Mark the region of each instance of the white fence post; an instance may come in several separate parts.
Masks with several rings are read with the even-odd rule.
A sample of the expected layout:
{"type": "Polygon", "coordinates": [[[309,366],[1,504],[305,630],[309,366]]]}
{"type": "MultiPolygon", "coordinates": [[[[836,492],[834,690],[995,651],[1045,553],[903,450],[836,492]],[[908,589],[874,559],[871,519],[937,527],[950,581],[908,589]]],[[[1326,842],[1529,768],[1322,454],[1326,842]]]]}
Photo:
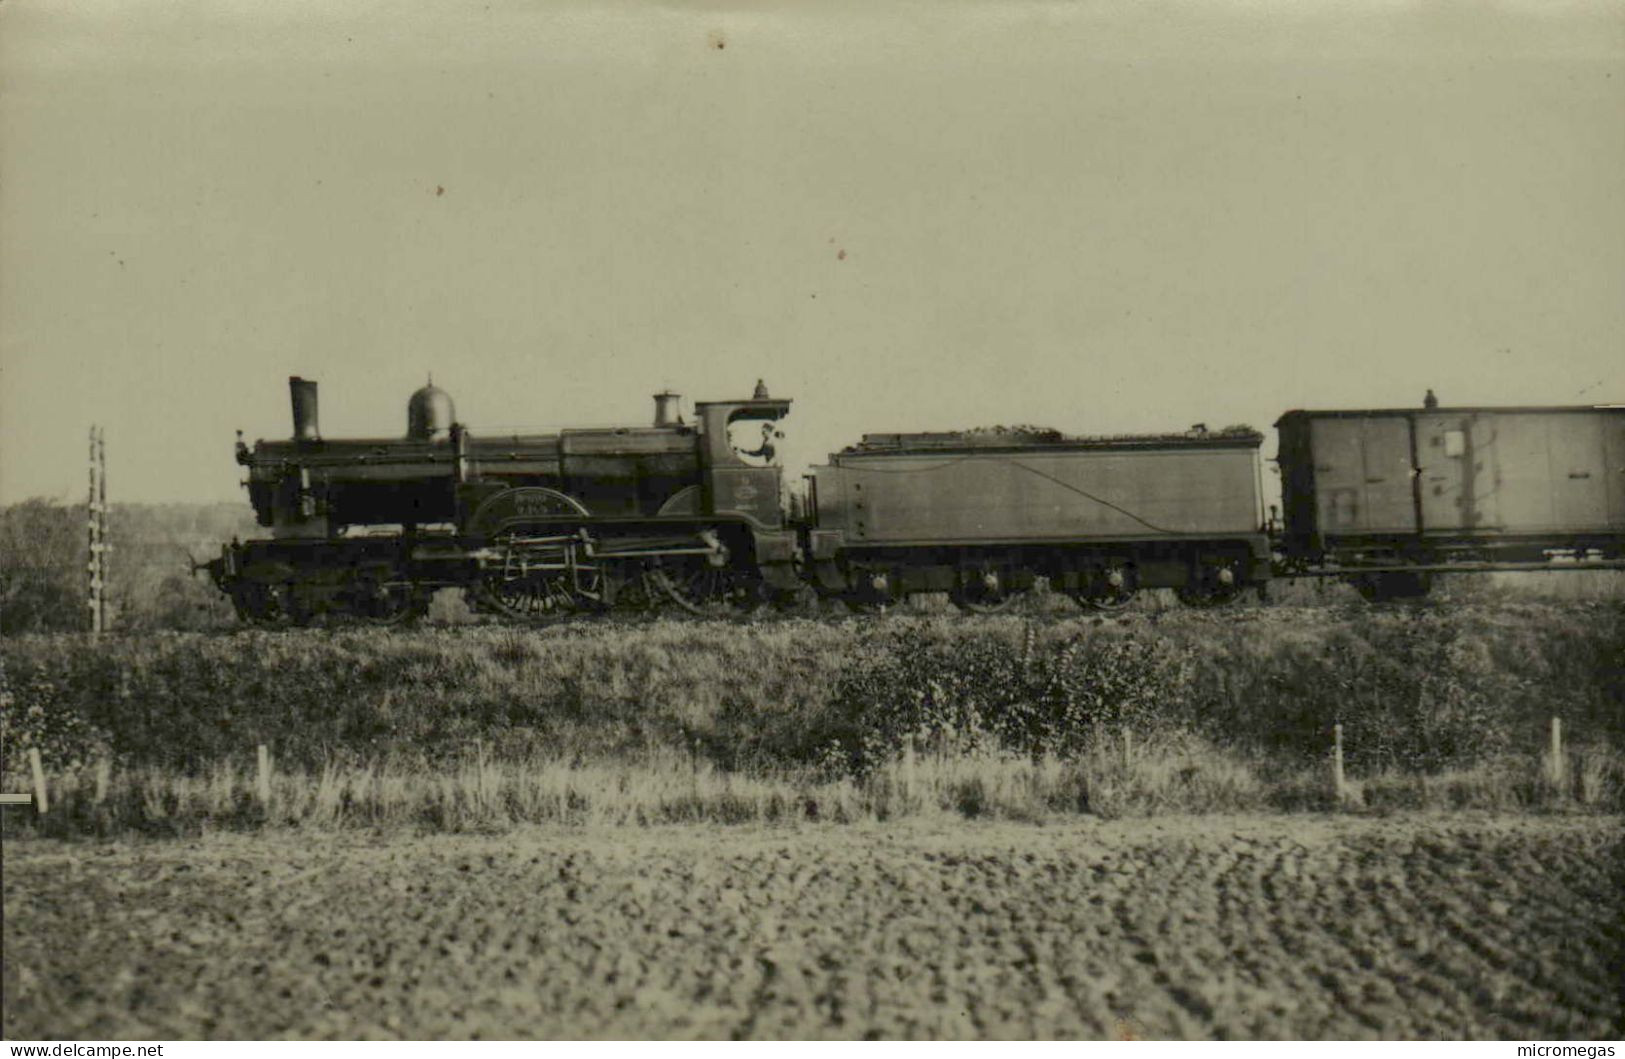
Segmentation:
{"type": "Polygon", "coordinates": [[[271,795],[271,762],[268,747],[264,743],[257,745],[257,766],[256,789],[257,796],[262,806],[268,807],[271,795]]]}
{"type": "Polygon", "coordinates": [[[1346,784],[1344,768],[1343,739],[1343,727],[1341,723],[1336,723],[1334,728],[1333,769],[1334,793],[1339,804],[1343,803],[1346,797],[1346,784]]]}
{"type": "Polygon", "coordinates": [[[42,815],[48,811],[49,805],[45,774],[43,768],[41,756],[37,747],[32,747],[27,751],[34,784],[36,807],[38,813],[42,815]]]}
{"type": "Polygon", "coordinates": [[[1562,725],[1561,718],[1555,715],[1550,720],[1550,743],[1548,767],[1550,780],[1553,786],[1561,789],[1565,781],[1566,767],[1562,744],[1562,725]]]}

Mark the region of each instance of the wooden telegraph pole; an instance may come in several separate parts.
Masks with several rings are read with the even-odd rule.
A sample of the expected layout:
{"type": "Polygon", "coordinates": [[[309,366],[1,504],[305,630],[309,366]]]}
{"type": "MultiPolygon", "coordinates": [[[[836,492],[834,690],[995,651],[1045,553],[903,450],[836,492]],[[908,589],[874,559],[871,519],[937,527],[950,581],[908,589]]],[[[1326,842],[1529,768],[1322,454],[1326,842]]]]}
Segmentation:
{"type": "Polygon", "coordinates": [[[91,426],[89,438],[89,482],[87,504],[88,559],[90,628],[93,634],[99,634],[107,628],[107,612],[105,594],[109,573],[107,556],[112,547],[107,543],[107,500],[104,432],[100,427],[91,426]]]}

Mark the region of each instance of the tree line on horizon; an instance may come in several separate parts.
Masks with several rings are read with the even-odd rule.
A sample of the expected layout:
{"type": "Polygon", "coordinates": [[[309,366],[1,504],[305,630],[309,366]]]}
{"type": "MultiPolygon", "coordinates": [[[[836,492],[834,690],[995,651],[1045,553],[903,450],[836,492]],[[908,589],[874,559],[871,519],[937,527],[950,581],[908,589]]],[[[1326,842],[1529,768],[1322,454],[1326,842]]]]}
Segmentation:
{"type": "MultiPolygon", "coordinates": [[[[231,623],[231,606],[203,574],[191,572],[192,563],[216,557],[221,546],[235,537],[250,537],[256,528],[252,509],[245,503],[113,503],[108,515],[109,583],[105,589],[111,630],[204,629],[231,623]]],[[[87,630],[89,626],[87,506],[83,503],[65,504],[42,497],[0,507],[0,635],[87,630]]]]}

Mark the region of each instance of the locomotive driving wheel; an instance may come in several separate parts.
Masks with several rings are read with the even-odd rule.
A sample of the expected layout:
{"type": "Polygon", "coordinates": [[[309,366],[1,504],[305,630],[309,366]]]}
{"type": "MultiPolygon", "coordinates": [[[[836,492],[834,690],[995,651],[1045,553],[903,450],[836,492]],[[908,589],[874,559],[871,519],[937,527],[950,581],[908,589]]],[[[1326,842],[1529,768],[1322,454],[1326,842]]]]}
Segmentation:
{"type": "Polygon", "coordinates": [[[544,622],[572,614],[601,609],[604,596],[604,571],[598,563],[580,558],[576,545],[568,544],[544,553],[540,562],[527,561],[536,557],[524,554],[522,540],[500,538],[496,546],[505,549],[506,561],[482,573],[476,589],[476,601],[482,608],[510,619],[528,622],[544,622]]]}
{"type": "Polygon", "coordinates": [[[600,607],[606,591],[603,566],[591,558],[585,529],[578,528],[582,519],[591,517],[587,508],[572,496],[544,486],[522,486],[500,492],[482,502],[469,521],[472,531],[490,535],[472,596],[477,607],[516,621],[541,622],[600,607]]]}
{"type": "Polygon", "coordinates": [[[478,601],[483,608],[510,619],[529,622],[543,622],[574,611],[572,595],[558,577],[545,574],[509,577],[498,573],[485,575],[478,585],[478,601]]]}
{"type": "Polygon", "coordinates": [[[649,567],[642,562],[628,562],[611,571],[612,605],[616,611],[635,613],[652,613],[669,598],[662,584],[657,580],[649,567]]]}
{"type": "Polygon", "coordinates": [[[767,588],[755,573],[728,564],[714,565],[709,557],[685,557],[661,560],[651,571],[652,581],[679,607],[693,614],[704,616],[741,616],[753,613],[768,603],[767,588]]]}

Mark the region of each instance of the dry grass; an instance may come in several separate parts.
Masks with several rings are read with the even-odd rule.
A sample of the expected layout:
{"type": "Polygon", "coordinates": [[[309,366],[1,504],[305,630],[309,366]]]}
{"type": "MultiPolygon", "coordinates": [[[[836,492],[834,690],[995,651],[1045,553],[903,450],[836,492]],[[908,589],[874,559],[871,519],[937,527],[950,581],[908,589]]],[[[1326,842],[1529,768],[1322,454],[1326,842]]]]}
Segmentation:
{"type": "Polygon", "coordinates": [[[1071,760],[1023,757],[992,749],[918,753],[910,748],[864,776],[829,778],[810,771],[763,774],[727,772],[700,758],[657,753],[637,762],[585,762],[558,758],[492,759],[476,746],[436,769],[404,762],[351,765],[331,763],[313,771],[271,769],[268,802],[262,802],[254,759],[220,762],[196,774],[149,766],[117,771],[104,764],[52,776],[47,816],[25,811],[7,815],[6,834],[51,836],[186,835],[218,830],[276,829],[453,832],[504,832],[527,825],[636,826],[688,823],[722,824],[853,823],[941,817],[1039,822],[1084,814],[1107,818],[1270,810],[1376,812],[1399,810],[1625,811],[1625,760],[1592,748],[1569,754],[1560,781],[1544,758],[1510,756],[1469,768],[1426,774],[1389,771],[1350,779],[1341,806],[1334,795],[1329,767],[1277,773],[1193,737],[1134,739],[1123,731],[1071,760]]]}
{"type": "MultiPolygon", "coordinates": [[[[1500,602],[1432,607],[1240,607],[1224,613],[1137,614],[1109,620],[1027,615],[968,620],[946,615],[831,622],[586,624],[539,631],[485,628],[129,637],[27,637],[0,640],[0,735],[10,791],[28,787],[24,747],[42,749],[58,805],[45,827],[54,834],[188,831],[265,825],[500,829],[531,822],[874,820],[938,813],[1025,820],[1080,811],[1102,816],[1271,808],[1330,809],[1327,759],[1333,723],[1344,726],[1351,807],[1625,807],[1625,611],[1616,604],[1500,602]],[[265,743],[279,761],[270,813],[254,795],[254,747],[265,743]],[[1541,776],[1550,716],[1563,717],[1570,758],[1560,775],[1541,776]]],[[[38,826],[22,814],[7,813],[7,833],[38,826]]]]}

